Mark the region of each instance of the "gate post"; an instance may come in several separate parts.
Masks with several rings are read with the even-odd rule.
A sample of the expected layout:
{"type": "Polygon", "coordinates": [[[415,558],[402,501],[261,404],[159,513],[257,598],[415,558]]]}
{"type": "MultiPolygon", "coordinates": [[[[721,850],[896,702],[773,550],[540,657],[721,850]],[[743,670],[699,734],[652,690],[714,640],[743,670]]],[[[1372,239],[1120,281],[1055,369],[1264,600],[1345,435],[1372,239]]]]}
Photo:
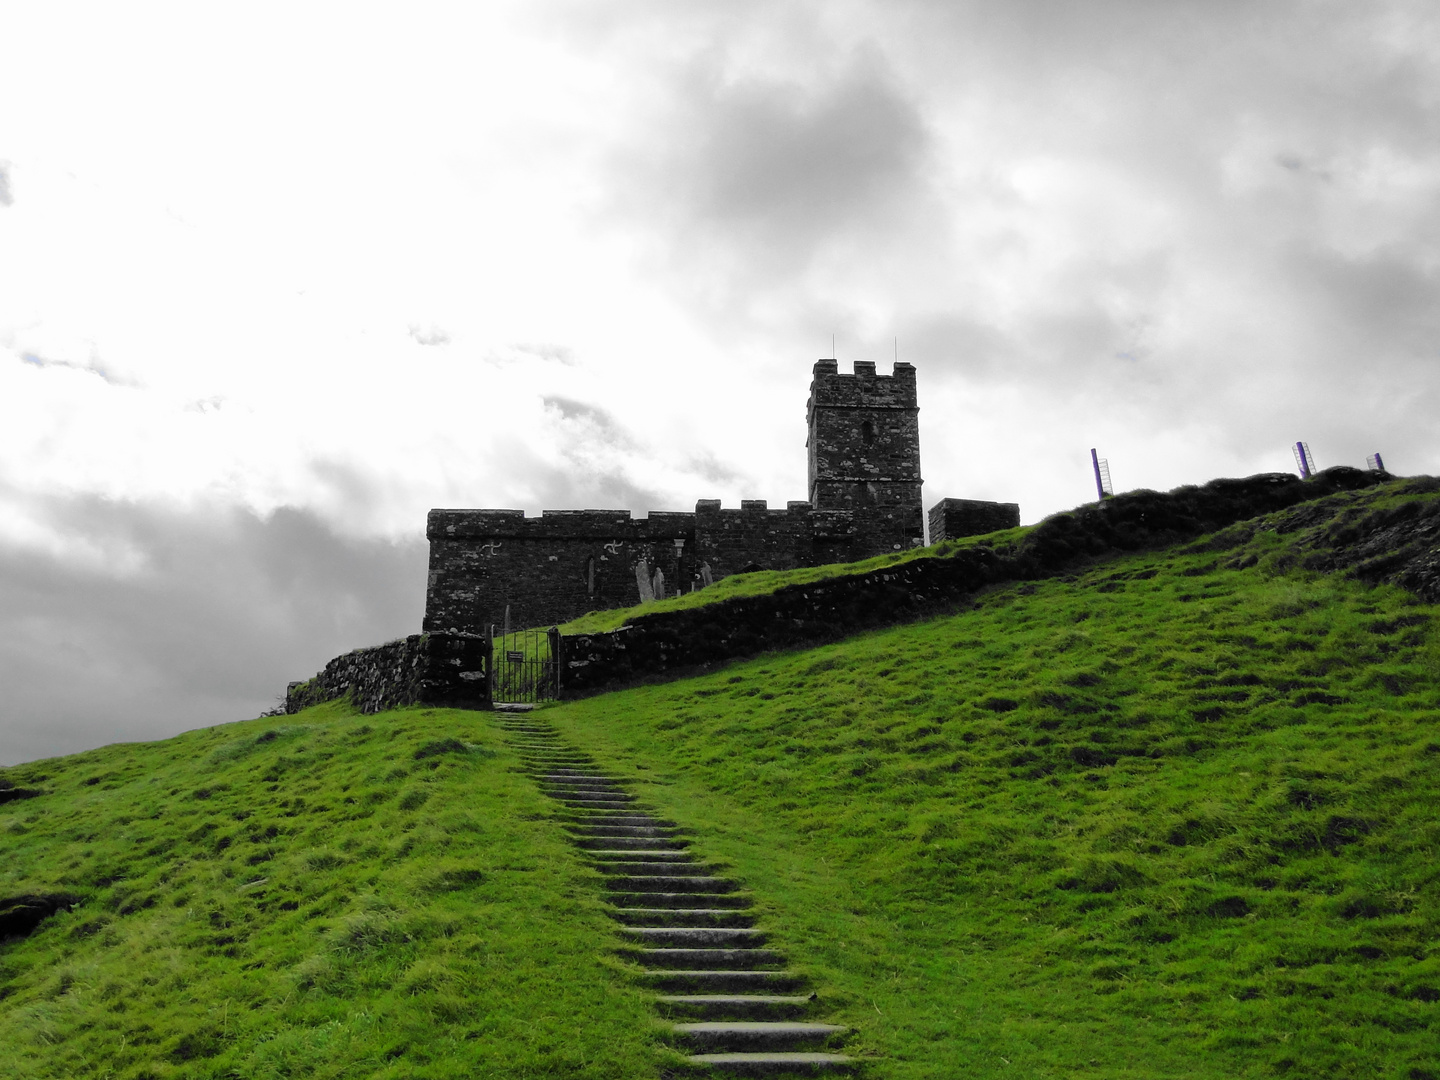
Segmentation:
{"type": "Polygon", "coordinates": [[[495,668],[494,661],[494,624],[485,623],[483,634],[485,645],[485,667],[490,700],[493,708],[496,697],[495,668]]]}
{"type": "Polygon", "coordinates": [[[552,626],[547,633],[549,640],[553,686],[553,699],[558,701],[560,697],[562,662],[562,636],[557,626],[552,626]]]}

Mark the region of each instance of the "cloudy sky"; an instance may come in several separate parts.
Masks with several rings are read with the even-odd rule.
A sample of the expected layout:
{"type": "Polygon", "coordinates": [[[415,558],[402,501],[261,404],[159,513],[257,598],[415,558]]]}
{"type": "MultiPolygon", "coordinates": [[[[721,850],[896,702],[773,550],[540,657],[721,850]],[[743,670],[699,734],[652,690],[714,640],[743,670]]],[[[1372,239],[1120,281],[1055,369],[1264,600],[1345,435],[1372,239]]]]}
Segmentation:
{"type": "Polygon", "coordinates": [[[1294,468],[1288,445],[1305,438],[1322,468],[1381,452],[1396,473],[1436,472],[1440,337],[1440,10],[1433,3],[1055,2],[600,2],[304,4],[4,4],[0,137],[0,764],[253,716],[339,651],[417,631],[424,601],[424,513],[433,506],[690,508],[698,497],[803,498],[804,401],[814,358],[891,360],[896,352],[919,369],[926,504],[946,496],[1018,500],[1027,523],[1090,496],[1089,447],[1108,457],[1119,490],[1294,468]]]}

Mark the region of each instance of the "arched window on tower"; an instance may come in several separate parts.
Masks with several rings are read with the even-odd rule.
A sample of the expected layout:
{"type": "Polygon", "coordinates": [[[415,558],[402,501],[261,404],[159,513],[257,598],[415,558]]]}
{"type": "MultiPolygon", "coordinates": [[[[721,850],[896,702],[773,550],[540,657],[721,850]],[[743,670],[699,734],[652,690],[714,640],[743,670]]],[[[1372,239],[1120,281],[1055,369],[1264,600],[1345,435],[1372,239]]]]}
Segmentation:
{"type": "Polygon", "coordinates": [[[870,420],[865,420],[861,426],[861,432],[863,443],[868,446],[873,444],[875,436],[874,425],[870,420]]]}
{"type": "Polygon", "coordinates": [[[592,596],[595,594],[596,584],[596,564],[594,556],[588,558],[586,570],[587,586],[588,594],[592,596]]]}

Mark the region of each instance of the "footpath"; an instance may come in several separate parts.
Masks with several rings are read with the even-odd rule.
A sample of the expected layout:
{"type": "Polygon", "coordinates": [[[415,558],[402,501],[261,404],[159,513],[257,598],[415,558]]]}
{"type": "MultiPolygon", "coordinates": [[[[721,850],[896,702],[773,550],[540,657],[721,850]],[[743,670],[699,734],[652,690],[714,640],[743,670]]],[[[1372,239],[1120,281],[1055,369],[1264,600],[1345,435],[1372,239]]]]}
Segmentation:
{"type": "Polygon", "coordinates": [[[847,1028],[816,1021],[823,1004],[802,975],[788,970],[773,927],[757,926],[750,895],[739,883],[690,851],[690,841],[679,827],[652,814],[616,778],[603,774],[589,757],[564,743],[551,726],[525,714],[509,713],[497,717],[511,744],[544,791],[564,808],[563,819],[576,846],[604,877],[612,914],[628,944],[621,954],[637,963],[642,977],[657,993],[657,1006],[672,1025],[673,1042],[696,1068],[738,1074],[826,1074],[851,1071],[860,1060],[835,1051],[847,1034],[847,1028]]]}

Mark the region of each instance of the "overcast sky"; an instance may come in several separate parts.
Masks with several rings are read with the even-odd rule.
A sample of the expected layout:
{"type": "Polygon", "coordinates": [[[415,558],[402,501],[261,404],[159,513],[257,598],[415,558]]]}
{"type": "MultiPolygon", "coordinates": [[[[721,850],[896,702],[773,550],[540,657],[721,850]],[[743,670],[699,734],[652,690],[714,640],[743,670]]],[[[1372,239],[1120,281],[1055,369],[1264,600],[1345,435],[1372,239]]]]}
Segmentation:
{"type": "Polygon", "coordinates": [[[915,2],[308,4],[3,3],[0,133],[0,764],[255,715],[338,652],[418,631],[424,598],[424,514],[432,507],[690,509],[697,498],[804,498],[804,401],[815,358],[893,360],[918,368],[926,505],[947,496],[1019,501],[1026,523],[1091,497],[1088,448],[1099,447],[1121,491],[1293,468],[1289,444],[1305,438],[1320,466],[1363,463],[1377,449],[1396,473],[1440,472],[1436,398],[1440,357],[1440,7],[1430,3],[915,2]]]}

